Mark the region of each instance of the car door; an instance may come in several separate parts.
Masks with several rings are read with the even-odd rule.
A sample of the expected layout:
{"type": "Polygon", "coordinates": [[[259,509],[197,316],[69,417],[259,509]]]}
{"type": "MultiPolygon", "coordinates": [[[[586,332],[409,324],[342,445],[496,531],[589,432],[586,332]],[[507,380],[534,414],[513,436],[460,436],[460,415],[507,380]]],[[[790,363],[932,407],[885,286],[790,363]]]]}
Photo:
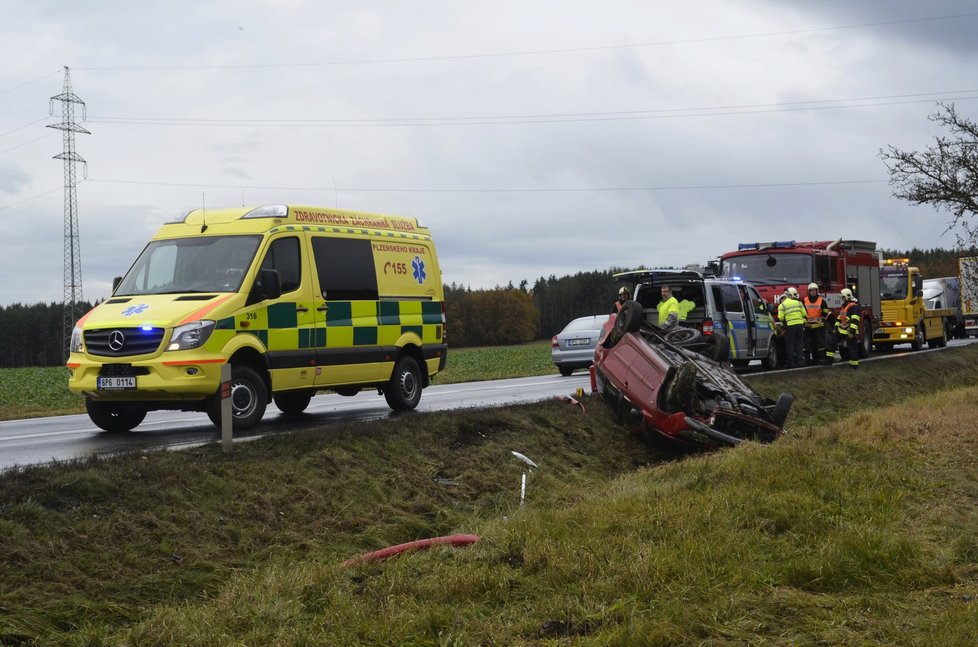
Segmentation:
{"type": "Polygon", "coordinates": [[[729,283],[714,284],[714,299],[717,306],[722,308],[723,322],[723,328],[729,338],[731,351],[730,359],[748,359],[752,358],[752,352],[743,302],[737,285],[729,283]]]}
{"type": "Polygon", "coordinates": [[[751,327],[755,342],[754,357],[759,358],[766,357],[770,342],[775,329],[773,318],[756,289],[750,285],[740,285],[745,301],[745,310],[749,311],[749,316],[752,320],[751,327]]]}

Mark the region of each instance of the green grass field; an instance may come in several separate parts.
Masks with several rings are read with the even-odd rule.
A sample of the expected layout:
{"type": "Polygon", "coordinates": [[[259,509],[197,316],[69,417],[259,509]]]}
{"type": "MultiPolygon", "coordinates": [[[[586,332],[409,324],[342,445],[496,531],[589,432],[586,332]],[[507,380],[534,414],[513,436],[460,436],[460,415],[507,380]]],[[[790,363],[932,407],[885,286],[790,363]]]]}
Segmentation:
{"type": "Polygon", "coordinates": [[[771,396],[785,389],[797,395],[786,437],[769,446],[746,445],[706,455],[677,457],[623,432],[596,396],[584,398],[585,410],[555,400],[499,409],[403,415],[376,422],[331,426],[237,445],[229,457],[215,445],[177,452],[127,455],[0,472],[0,644],[81,645],[746,645],[974,645],[978,629],[978,348],[973,346],[866,364],[857,373],[840,368],[750,376],[755,388],[771,396]],[[452,533],[477,533],[481,541],[467,548],[442,548],[352,567],[340,566],[349,557],[397,543],[452,533]],[[522,465],[510,452],[530,455],[541,467],[529,474],[525,507],[518,504],[522,465]]]}
{"type": "MultiPolygon", "coordinates": [[[[0,420],[6,420],[85,412],[84,399],[69,392],[67,388],[67,369],[62,366],[18,369],[0,369],[0,420]]],[[[557,372],[550,359],[550,341],[540,341],[527,344],[501,347],[460,349],[450,349],[446,369],[435,377],[434,383],[441,384],[543,375],[557,372]]]]}

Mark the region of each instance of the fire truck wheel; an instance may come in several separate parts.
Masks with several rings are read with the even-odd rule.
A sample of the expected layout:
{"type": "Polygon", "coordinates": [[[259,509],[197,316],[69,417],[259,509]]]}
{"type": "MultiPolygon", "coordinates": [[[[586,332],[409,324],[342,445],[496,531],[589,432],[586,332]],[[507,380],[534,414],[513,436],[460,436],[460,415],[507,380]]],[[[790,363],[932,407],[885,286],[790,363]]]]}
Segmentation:
{"type": "MultiPolygon", "coordinates": [[[[868,357],[872,349],[872,340],[871,325],[864,326],[860,336],[860,342],[858,348],[858,352],[859,358],[864,359],[868,357]]],[[[871,322],[867,322],[868,325],[871,322]]]]}

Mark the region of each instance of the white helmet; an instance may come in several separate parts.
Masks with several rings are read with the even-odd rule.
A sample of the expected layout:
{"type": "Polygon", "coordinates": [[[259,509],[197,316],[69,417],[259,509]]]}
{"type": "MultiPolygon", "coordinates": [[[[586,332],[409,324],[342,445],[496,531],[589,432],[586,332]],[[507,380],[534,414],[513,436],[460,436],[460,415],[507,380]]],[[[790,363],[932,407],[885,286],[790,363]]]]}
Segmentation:
{"type": "Polygon", "coordinates": [[[855,300],[851,289],[847,288],[842,288],[841,293],[842,297],[849,301],[855,300]]]}
{"type": "Polygon", "coordinates": [[[799,294],[797,289],[794,287],[789,287],[787,291],[789,296],[793,298],[798,298],[799,294]]]}
{"type": "Polygon", "coordinates": [[[623,286],[619,289],[619,295],[630,295],[630,291],[627,287],[623,286]]]}
{"type": "Polygon", "coordinates": [[[817,283],[813,282],[808,285],[808,289],[809,291],[814,290],[818,291],[818,287],[817,283]]]}

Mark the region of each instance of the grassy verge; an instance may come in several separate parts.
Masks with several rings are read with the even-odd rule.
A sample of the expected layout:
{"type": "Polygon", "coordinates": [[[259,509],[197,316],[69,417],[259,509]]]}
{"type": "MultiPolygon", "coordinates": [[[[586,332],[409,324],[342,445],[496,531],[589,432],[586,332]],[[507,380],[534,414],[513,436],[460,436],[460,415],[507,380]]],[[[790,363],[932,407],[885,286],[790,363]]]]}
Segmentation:
{"type": "Polygon", "coordinates": [[[771,446],[745,446],[704,456],[673,457],[623,434],[596,397],[585,398],[586,411],[554,401],[505,409],[413,415],[245,443],[226,458],[217,447],[22,469],[0,475],[0,644],[314,644],[639,644],[973,644],[978,631],[978,543],[972,530],[978,525],[978,348],[969,347],[864,365],[857,373],[842,369],[754,376],[750,379],[764,392],[793,391],[797,398],[789,436],[771,446]],[[441,549],[348,569],[338,566],[345,558],[387,545],[454,532],[478,533],[482,541],[466,549],[441,549]],[[526,507],[518,506],[521,464],[510,455],[516,449],[541,464],[530,476],[526,507]]]}
{"type": "MultiPolygon", "coordinates": [[[[67,388],[67,369],[63,367],[41,367],[20,369],[0,369],[0,420],[8,420],[85,412],[84,399],[71,393],[67,388]]],[[[557,372],[550,358],[550,341],[539,341],[527,344],[497,347],[450,349],[447,367],[435,378],[434,383],[441,384],[543,375],[557,372]]]]}

